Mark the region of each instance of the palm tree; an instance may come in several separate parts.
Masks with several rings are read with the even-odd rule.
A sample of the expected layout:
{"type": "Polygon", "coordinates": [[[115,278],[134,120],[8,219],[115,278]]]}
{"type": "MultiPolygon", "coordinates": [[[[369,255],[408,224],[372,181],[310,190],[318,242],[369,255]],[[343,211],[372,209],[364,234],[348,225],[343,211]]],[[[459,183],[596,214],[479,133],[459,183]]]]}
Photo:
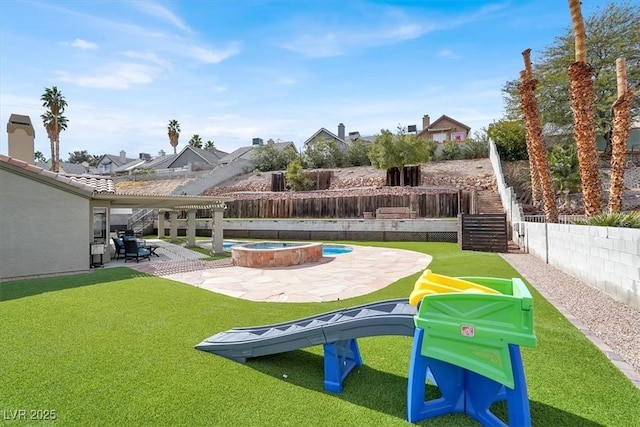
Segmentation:
{"type": "Polygon", "coordinates": [[[581,0],[569,0],[569,4],[574,31],[575,45],[575,62],[568,67],[568,72],[570,80],[570,95],[571,105],[574,117],[574,135],[577,146],[584,206],[587,217],[592,217],[602,212],[602,191],[599,173],[596,143],[594,110],[595,106],[595,93],[593,75],[593,69],[586,61],[586,35],[581,10],[581,0]]]}
{"type": "Polygon", "coordinates": [[[544,144],[538,106],[535,97],[535,91],[537,84],[537,80],[533,78],[530,57],[530,48],[522,52],[524,58],[525,68],[525,72],[521,74],[522,80],[519,86],[521,94],[522,107],[525,118],[526,133],[527,141],[527,148],[529,152],[532,174],[532,185],[534,185],[534,177],[538,180],[542,194],[545,214],[547,222],[556,223],[558,220],[558,214],[554,191],[548,164],[547,153],[544,144]]]}
{"type": "Polygon", "coordinates": [[[214,141],[210,140],[208,140],[205,145],[205,148],[209,150],[211,150],[215,149],[215,145],[214,141]]]}
{"type": "Polygon", "coordinates": [[[617,83],[618,98],[613,105],[613,112],[614,116],[613,120],[612,139],[611,178],[610,182],[609,203],[608,207],[610,213],[620,213],[623,207],[622,200],[624,173],[624,168],[626,153],[626,146],[629,136],[631,120],[631,106],[634,97],[634,93],[633,89],[627,86],[627,80],[625,62],[624,58],[618,58],[616,61],[617,83]]]}
{"type": "Polygon", "coordinates": [[[202,148],[202,141],[201,137],[197,134],[194,134],[188,143],[190,146],[198,148],[202,148]]]}
{"type": "Polygon", "coordinates": [[[60,132],[66,129],[68,121],[63,113],[67,105],[65,98],[55,85],[51,88],[45,88],[45,91],[41,97],[42,104],[47,110],[41,117],[49,139],[50,139],[52,168],[50,169],[54,172],[59,172],[59,136],[60,132]]]}
{"type": "Polygon", "coordinates": [[[170,120],[169,124],[168,125],[168,134],[170,141],[170,143],[174,150],[174,154],[178,153],[177,152],[176,147],[177,147],[180,133],[180,126],[177,120],[170,120]]]}

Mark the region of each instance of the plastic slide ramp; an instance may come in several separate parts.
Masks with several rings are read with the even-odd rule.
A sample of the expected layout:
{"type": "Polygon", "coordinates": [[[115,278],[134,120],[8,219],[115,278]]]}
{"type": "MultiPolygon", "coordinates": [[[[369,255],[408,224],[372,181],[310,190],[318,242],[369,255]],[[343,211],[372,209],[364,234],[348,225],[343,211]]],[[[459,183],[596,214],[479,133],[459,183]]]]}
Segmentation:
{"type": "Polygon", "coordinates": [[[286,352],[312,346],[347,342],[354,346],[355,338],[388,335],[414,336],[415,327],[414,317],[416,313],[416,307],[409,304],[408,299],[393,299],[334,311],[284,323],[263,326],[243,328],[234,328],[214,335],[195,346],[196,349],[216,354],[243,363],[250,358],[286,352]]]}

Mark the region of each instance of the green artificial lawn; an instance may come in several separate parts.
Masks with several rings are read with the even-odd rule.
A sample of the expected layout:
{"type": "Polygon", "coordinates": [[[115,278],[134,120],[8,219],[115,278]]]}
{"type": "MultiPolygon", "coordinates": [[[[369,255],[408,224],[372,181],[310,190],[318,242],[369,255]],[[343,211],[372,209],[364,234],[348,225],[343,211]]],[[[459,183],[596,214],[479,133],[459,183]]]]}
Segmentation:
{"type": "MultiPolygon", "coordinates": [[[[80,275],[0,283],[0,410],[6,425],[49,424],[41,421],[10,421],[11,415],[23,408],[29,418],[32,410],[54,410],[59,425],[371,426],[406,425],[406,386],[412,338],[408,337],[371,337],[358,340],[365,366],[358,368],[346,379],[342,394],[324,392],[322,346],[254,359],[242,364],[194,349],[194,345],[216,333],[232,327],[271,324],[373,301],[409,296],[419,272],[367,296],[329,303],[263,303],[236,299],[166,279],[145,275],[127,268],[111,268],[80,275]]],[[[640,392],[596,348],[552,306],[532,289],[535,301],[535,329],[538,339],[537,348],[522,348],[534,426],[640,426],[640,392]]],[[[429,268],[440,274],[515,277],[519,274],[496,254],[461,251],[455,244],[404,242],[368,243],[368,245],[410,249],[434,256],[429,268]]],[[[478,424],[463,414],[453,414],[425,421],[418,425],[441,426],[473,426],[478,424]]],[[[496,411],[504,415],[504,405],[497,405],[496,411]]]]}

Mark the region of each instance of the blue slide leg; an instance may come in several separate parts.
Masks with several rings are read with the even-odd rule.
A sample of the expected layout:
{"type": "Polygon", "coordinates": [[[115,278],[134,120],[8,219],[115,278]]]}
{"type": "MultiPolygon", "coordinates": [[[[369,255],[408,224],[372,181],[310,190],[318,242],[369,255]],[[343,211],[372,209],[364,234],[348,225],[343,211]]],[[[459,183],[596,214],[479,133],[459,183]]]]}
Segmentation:
{"type": "Polygon", "coordinates": [[[331,392],[338,393],[342,392],[342,384],[344,380],[355,367],[363,364],[358,345],[356,339],[351,339],[328,344],[324,344],[324,389],[331,392]]]}
{"type": "Polygon", "coordinates": [[[490,407],[494,402],[506,399],[507,403],[509,425],[520,427],[531,427],[530,410],[525,378],[519,346],[509,344],[509,349],[514,377],[514,389],[509,388],[484,376],[449,363],[423,356],[421,352],[424,330],[416,327],[409,371],[407,398],[407,420],[413,423],[449,413],[465,413],[485,426],[502,427],[507,425],[490,411],[490,407]],[[427,400],[425,384],[428,370],[432,374],[443,397],[427,400]]]}
{"type": "Polygon", "coordinates": [[[409,371],[407,399],[407,415],[408,421],[413,423],[426,419],[449,413],[464,412],[464,369],[448,363],[422,356],[421,352],[424,330],[417,327],[414,334],[412,353],[409,371]],[[427,400],[425,383],[429,369],[437,384],[442,396],[437,399],[427,400]]]}

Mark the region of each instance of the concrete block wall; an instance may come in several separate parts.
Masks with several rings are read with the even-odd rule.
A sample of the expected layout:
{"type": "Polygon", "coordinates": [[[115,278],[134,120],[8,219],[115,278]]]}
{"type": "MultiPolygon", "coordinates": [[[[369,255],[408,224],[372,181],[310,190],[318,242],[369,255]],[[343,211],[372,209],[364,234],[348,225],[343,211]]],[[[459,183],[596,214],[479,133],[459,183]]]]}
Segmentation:
{"type": "Polygon", "coordinates": [[[528,252],[564,272],[602,290],[611,296],[640,310],[640,229],[559,224],[527,223],[524,238],[525,248],[528,252]]]}

